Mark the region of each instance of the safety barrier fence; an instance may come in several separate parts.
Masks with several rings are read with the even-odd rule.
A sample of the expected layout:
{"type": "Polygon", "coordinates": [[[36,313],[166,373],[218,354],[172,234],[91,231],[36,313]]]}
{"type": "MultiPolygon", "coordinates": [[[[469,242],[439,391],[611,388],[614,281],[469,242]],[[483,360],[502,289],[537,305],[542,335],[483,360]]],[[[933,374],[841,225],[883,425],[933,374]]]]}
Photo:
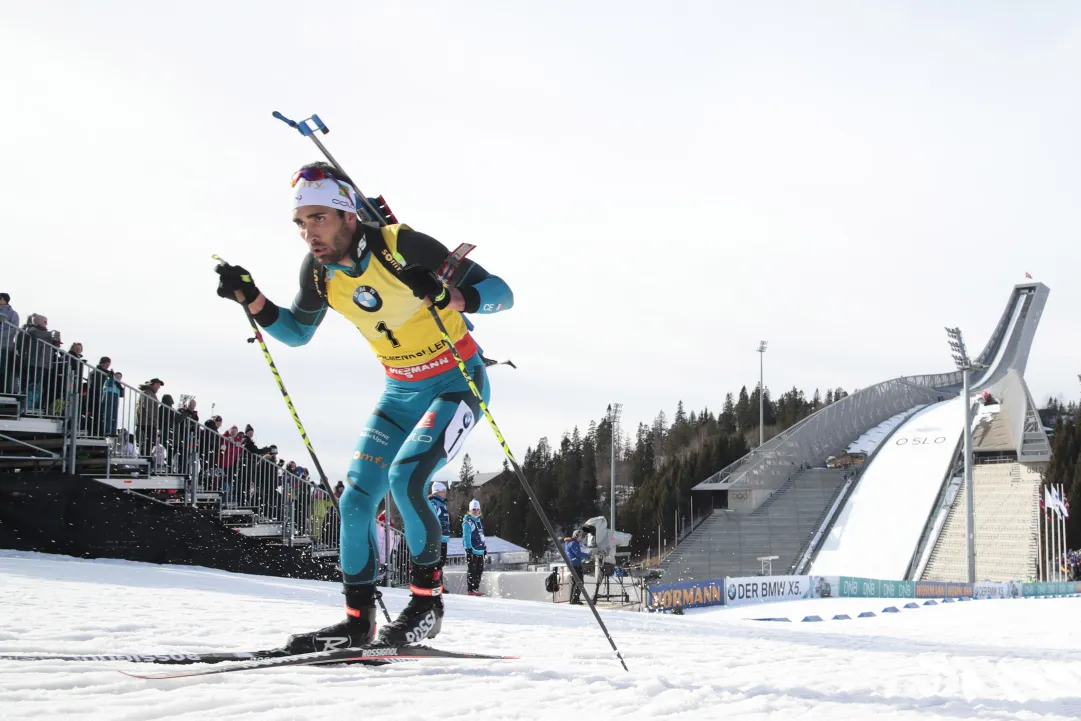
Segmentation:
{"type": "Polygon", "coordinates": [[[950,582],[897,581],[841,576],[757,576],[650,585],[646,587],[644,605],[647,611],[660,612],[719,605],[734,607],[793,600],[830,598],[965,599],[1042,598],[1081,595],[1081,581],[1041,582],[1023,582],[1019,581],[974,583],[950,582]]]}
{"type": "MultiPolygon", "coordinates": [[[[179,406],[165,405],[148,384],[137,389],[107,367],[94,366],[60,347],[59,334],[0,323],[0,416],[12,420],[0,434],[0,470],[58,469],[106,480],[123,478],[139,481],[130,487],[162,499],[206,508],[226,523],[244,527],[244,532],[294,546],[309,545],[315,554],[336,557],[340,543],[340,519],[330,496],[313,479],[298,474],[242,433],[223,433],[220,422],[196,420],[195,403],[182,395],[179,406]]],[[[408,578],[408,558],[401,532],[392,526],[390,564],[383,549],[380,560],[387,568],[389,582],[397,586],[408,578]]],[[[379,548],[386,547],[386,531],[379,525],[379,548]]]]}

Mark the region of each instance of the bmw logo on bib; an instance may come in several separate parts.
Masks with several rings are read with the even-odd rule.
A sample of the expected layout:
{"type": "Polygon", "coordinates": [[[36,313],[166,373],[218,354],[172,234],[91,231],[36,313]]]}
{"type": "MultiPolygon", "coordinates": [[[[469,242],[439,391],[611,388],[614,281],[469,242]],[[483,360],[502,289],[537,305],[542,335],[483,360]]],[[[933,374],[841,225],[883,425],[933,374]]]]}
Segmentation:
{"type": "Polygon", "coordinates": [[[355,291],[352,298],[355,304],[363,310],[369,312],[376,312],[381,308],[383,301],[375,289],[369,286],[361,285],[355,291]]]}

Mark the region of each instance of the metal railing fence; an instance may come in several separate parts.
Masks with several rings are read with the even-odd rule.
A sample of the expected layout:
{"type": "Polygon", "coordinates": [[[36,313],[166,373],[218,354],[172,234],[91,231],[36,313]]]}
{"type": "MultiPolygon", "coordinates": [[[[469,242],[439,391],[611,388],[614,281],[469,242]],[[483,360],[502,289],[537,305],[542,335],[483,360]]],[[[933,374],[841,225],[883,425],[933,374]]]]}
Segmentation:
{"type": "MultiPolygon", "coordinates": [[[[240,433],[220,433],[220,424],[200,422],[191,410],[164,404],[148,384],[136,388],[107,368],[94,366],[60,348],[57,335],[42,329],[19,328],[0,320],[0,398],[10,402],[0,410],[18,418],[52,422],[52,426],[35,428],[62,440],[60,448],[36,438],[32,443],[0,432],[0,466],[64,462],[64,470],[105,478],[119,477],[168,479],[147,492],[178,502],[210,508],[226,523],[247,518],[260,536],[278,538],[287,546],[308,545],[321,555],[336,556],[340,539],[340,520],[332,500],[318,484],[295,473],[240,433]]],[[[401,532],[392,527],[392,550],[388,573],[392,585],[408,581],[408,558],[401,532]]],[[[380,546],[385,545],[385,533],[380,525],[380,546]]]]}

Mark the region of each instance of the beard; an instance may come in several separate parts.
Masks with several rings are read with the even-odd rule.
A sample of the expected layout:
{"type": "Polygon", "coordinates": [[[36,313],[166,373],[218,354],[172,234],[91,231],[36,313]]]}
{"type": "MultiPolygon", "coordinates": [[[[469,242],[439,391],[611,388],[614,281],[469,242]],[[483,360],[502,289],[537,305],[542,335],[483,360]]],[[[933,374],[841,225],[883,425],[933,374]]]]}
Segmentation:
{"type": "Polygon", "coordinates": [[[321,259],[317,257],[316,261],[324,267],[333,264],[339,263],[349,258],[350,252],[353,245],[353,233],[349,230],[348,226],[343,223],[337,232],[329,245],[328,251],[321,259]]]}

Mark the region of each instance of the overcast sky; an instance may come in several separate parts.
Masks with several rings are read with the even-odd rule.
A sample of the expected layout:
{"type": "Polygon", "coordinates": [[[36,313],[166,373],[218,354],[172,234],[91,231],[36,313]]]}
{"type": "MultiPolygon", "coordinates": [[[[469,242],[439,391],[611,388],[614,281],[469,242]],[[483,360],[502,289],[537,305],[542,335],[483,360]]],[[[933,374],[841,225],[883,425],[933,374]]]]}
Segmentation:
{"type": "MultiPolygon", "coordinates": [[[[765,373],[769,388],[862,387],[896,376],[950,370],[943,325],[961,325],[975,353],[982,349],[1013,287],[1028,272],[1052,288],[1026,375],[1034,396],[1078,397],[1079,217],[1081,142],[1081,5],[1071,2],[833,3],[479,2],[230,2],[0,2],[0,94],[5,97],[0,148],[4,221],[0,284],[23,317],[38,311],[93,360],[106,353],[133,384],[159,375],[168,394],[195,393],[203,419],[214,409],[305,464],[303,448],[239,307],[216,297],[211,253],[246,266],[272,301],[290,302],[305,249],[290,223],[290,174],[318,156],[311,143],[270,116],[318,114],[331,126],[327,146],[368,195],[384,194],[401,220],[447,244],[475,243],[474,258],[512,285],[517,303],[512,311],[477,319],[476,336],[488,355],[518,364],[491,370],[492,411],[519,459],[529,446],[599,417],[612,400],[624,403],[626,431],[684,400],[689,408],[720,408],[725,392],[757,382],[759,339],[769,339],[765,373]]],[[[383,372],[357,329],[333,313],[305,348],[270,347],[331,481],[344,476],[356,436],[383,388],[383,372]]],[[[481,426],[466,446],[479,471],[498,470],[503,456],[490,430],[481,426]]]]}

